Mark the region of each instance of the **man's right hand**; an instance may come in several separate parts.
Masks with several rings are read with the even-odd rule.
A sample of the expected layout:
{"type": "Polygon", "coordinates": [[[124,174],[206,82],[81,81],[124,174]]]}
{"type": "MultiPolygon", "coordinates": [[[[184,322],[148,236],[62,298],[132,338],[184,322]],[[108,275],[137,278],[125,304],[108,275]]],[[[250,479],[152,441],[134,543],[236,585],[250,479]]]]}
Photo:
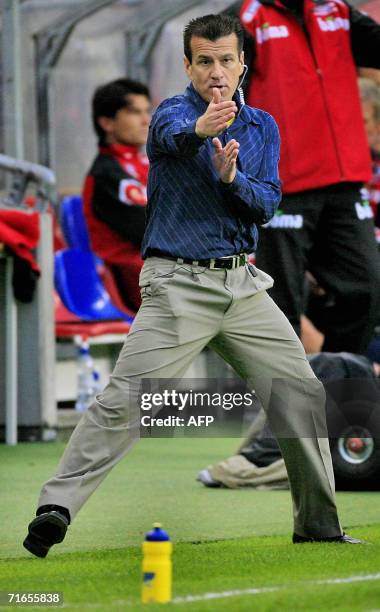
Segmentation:
{"type": "Polygon", "coordinates": [[[215,137],[222,133],[228,126],[228,122],[233,119],[237,111],[237,107],[235,101],[221,101],[221,93],[219,89],[215,87],[213,90],[213,97],[208,106],[206,112],[196,121],[195,132],[200,138],[215,137]]]}

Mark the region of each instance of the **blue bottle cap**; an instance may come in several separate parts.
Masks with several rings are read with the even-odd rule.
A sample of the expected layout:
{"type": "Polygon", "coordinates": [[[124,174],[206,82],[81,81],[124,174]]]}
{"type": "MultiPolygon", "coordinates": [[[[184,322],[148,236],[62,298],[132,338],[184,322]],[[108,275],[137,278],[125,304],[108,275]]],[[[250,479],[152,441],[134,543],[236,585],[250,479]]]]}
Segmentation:
{"type": "Polygon", "coordinates": [[[154,523],[153,525],[154,529],[146,534],[145,540],[148,541],[158,541],[156,542],[165,541],[170,541],[170,538],[167,532],[161,529],[162,524],[158,523],[154,523]]]}

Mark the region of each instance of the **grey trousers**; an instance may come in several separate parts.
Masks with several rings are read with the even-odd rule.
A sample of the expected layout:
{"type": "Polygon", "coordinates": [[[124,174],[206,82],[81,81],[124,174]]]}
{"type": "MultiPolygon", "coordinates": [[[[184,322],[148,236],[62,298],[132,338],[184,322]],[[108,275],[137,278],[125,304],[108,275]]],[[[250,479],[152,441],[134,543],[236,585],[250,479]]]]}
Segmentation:
{"type": "Polygon", "coordinates": [[[54,476],[43,485],[38,505],[55,504],[66,507],[73,518],[111,469],[126,453],[139,436],[139,395],[143,379],[180,378],[200,351],[208,345],[219,353],[255,390],[267,413],[269,424],[279,442],[289,476],[294,515],[294,531],[302,536],[329,537],[341,534],[335,501],[334,480],[325,417],[323,386],[315,377],[308,363],[302,346],[287,319],[266,292],[274,281],[260,269],[254,278],[246,265],[233,270],[211,270],[153,257],[147,259],[140,274],[142,304],[124,344],[108,384],[79,422],[70,439],[54,476]]]}

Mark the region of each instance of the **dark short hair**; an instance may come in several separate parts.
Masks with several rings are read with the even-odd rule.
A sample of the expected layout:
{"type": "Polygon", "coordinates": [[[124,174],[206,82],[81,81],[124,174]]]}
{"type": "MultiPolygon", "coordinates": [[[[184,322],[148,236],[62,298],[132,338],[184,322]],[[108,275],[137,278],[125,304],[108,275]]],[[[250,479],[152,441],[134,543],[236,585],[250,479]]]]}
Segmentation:
{"type": "Polygon", "coordinates": [[[223,14],[210,14],[204,16],[192,19],[186,26],[183,33],[184,47],[184,53],[188,60],[192,63],[191,40],[193,36],[204,38],[208,40],[215,41],[220,38],[235,33],[238,40],[238,46],[239,56],[243,49],[244,39],[244,30],[238,18],[223,14]]]}
{"type": "Polygon", "coordinates": [[[92,115],[93,125],[99,139],[99,144],[105,144],[105,133],[98,123],[98,118],[102,116],[113,118],[120,109],[128,106],[129,102],[128,97],[130,94],[146,96],[150,101],[150,96],[149,89],[143,84],[137,81],[125,78],[120,78],[101,86],[96,89],[92,99],[92,115]]]}

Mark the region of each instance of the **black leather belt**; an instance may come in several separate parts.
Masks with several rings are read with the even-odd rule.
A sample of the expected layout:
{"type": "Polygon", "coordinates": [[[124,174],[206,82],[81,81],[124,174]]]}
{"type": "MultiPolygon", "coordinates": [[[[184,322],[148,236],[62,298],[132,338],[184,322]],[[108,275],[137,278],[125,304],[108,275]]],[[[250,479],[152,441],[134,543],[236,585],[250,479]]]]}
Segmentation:
{"type": "Polygon", "coordinates": [[[162,252],[153,249],[148,252],[148,257],[155,256],[170,260],[175,261],[179,264],[185,264],[204,267],[211,269],[233,269],[245,265],[248,260],[248,256],[244,253],[236,255],[214,258],[203,260],[194,260],[189,258],[177,257],[161,253],[162,252]]]}

